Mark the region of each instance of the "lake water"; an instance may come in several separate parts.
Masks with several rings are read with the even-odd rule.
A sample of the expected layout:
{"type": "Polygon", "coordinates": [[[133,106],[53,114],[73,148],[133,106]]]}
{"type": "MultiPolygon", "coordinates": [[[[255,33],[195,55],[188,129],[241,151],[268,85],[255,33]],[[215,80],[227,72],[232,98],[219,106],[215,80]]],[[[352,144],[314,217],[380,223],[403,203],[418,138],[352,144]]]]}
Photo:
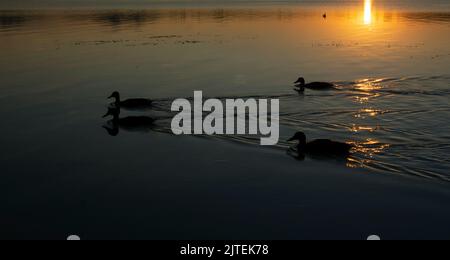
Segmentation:
{"type": "MultiPolygon", "coordinates": [[[[189,172],[181,173],[175,162],[212,170],[223,161],[232,164],[235,156],[220,149],[252,149],[277,157],[286,157],[287,139],[297,131],[304,131],[309,139],[326,138],[354,143],[357,147],[345,165],[330,166],[344,169],[356,168],[370,175],[385,175],[441,184],[450,181],[450,9],[447,1],[408,4],[403,1],[392,4],[380,1],[350,1],[326,3],[235,5],[169,5],[105,6],[101,8],[43,8],[5,7],[0,13],[0,92],[2,193],[12,199],[6,207],[11,210],[11,219],[23,215],[23,207],[44,208],[57,215],[61,211],[81,214],[63,206],[59,208],[47,206],[69,201],[72,209],[82,210],[90,202],[87,198],[76,200],[83,193],[103,201],[104,211],[111,206],[97,188],[103,185],[115,186],[125,178],[136,179],[138,174],[151,171],[152,181],[159,181],[146,202],[159,205],[158,211],[171,211],[164,203],[183,195],[184,185],[202,186],[203,180],[189,172]],[[281,106],[281,140],[277,148],[258,147],[259,140],[246,137],[201,138],[171,136],[169,107],[173,99],[192,96],[194,90],[202,90],[207,97],[226,98],[279,98],[281,106]],[[106,110],[107,98],[114,90],[120,91],[123,97],[148,97],[156,100],[161,110],[145,113],[157,119],[157,128],[144,134],[121,131],[117,137],[111,137],[102,127],[108,120],[100,118],[106,110]],[[328,92],[307,91],[301,96],[292,90],[292,84],[301,75],[308,81],[328,81],[336,84],[340,90],[328,92]],[[196,165],[195,160],[216,157],[214,165],[204,161],[196,165]],[[169,186],[169,180],[179,180],[175,186],[169,186]]],[[[102,190],[130,211],[119,196],[120,190],[102,190]]],[[[219,183],[225,176],[207,177],[206,183],[219,183]]],[[[242,171],[240,178],[246,175],[246,163],[236,163],[242,171]]],[[[125,190],[133,190],[131,182],[124,182],[125,190]]],[[[22,237],[10,229],[9,235],[22,237]]],[[[30,228],[40,230],[37,223],[30,228]]],[[[60,225],[63,220],[53,219],[60,225]]]]}

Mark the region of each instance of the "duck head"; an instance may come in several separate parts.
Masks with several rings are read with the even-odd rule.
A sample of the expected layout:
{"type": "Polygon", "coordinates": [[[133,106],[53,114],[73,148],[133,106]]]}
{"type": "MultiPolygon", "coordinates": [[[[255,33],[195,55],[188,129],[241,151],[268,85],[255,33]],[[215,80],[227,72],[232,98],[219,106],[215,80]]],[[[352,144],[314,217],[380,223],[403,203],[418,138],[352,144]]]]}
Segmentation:
{"type": "Polygon", "coordinates": [[[108,98],[108,99],[115,98],[116,102],[120,102],[120,93],[117,91],[113,92],[108,98]]]}
{"type": "Polygon", "coordinates": [[[297,132],[293,137],[288,140],[289,142],[292,141],[299,141],[299,144],[304,145],[302,144],[306,144],[306,135],[302,132],[297,132]]]}
{"type": "Polygon", "coordinates": [[[304,78],[302,77],[301,77],[295,82],[293,83],[299,85],[301,86],[304,86],[306,83],[304,78]]]}

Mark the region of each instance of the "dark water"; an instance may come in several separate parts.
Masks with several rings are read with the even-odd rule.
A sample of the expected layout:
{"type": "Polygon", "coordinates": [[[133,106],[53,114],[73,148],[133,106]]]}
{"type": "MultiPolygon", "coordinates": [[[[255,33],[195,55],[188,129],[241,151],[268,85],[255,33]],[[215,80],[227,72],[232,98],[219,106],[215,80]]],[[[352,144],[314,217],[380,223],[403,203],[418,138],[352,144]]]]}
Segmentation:
{"type": "MultiPolygon", "coordinates": [[[[444,3],[438,1],[427,9],[403,5],[374,4],[370,10],[361,2],[350,2],[345,5],[325,4],[260,7],[173,7],[102,10],[66,10],[0,11],[0,92],[2,193],[10,199],[4,205],[9,211],[4,221],[27,221],[26,216],[33,215],[36,221],[26,227],[39,233],[7,229],[3,236],[32,237],[46,232],[39,221],[52,223],[57,227],[46,234],[51,237],[82,229],[80,222],[93,229],[103,220],[91,216],[114,214],[100,229],[121,224],[120,231],[91,235],[124,237],[147,237],[136,230],[123,230],[136,222],[167,220],[146,230],[158,237],[193,238],[185,234],[195,232],[195,210],[206,206],[197,201],[202,198],[213,204],[218,202],[222,208],[212,206],[211,212],[201,210],[206,226],[198,233],[214,236],[208,228],[215,225],[208,215],[224,215],[230,208],[256,218],[261,213],[244,210],[245,201],[261,203],[254,194],[261,194],[275,210],[268,213],[272,224],[279,223],[273,211],[298,203],[295,183],[301,186],[306,197],[310,194],[307,183],[285,181],[294,177],[286,172],[345,171],[355,167],[370,175],[400,176],[400,180],[417,179],[417,184],[430,182],[446,186],[450,178],[450,87],[450,11],[444,3]],[[281,140],[276,148],[260,148],[257,139],[246,137],[225,137],[217,138],[175,137],[170,134],[170,105],[173,99],[192,96],[194,90],[204,90],[204,96],[222,98],[279,98],[281,106],[281,140]],[[102,127],[108,120],[100,118],[106,110],[107,97],[115,89],[125,97],[149,97],[155,99],[159,109],[142,114],[157,118],[156,126],[145,133],[121,130],[117,137],[111,137],[102,127]],[[318,162],[308,158],[302,165],[286,155],[287,140],[295,131],[305,131],[309,139],[328,138],[356,144],[352,157],[342,165],[318,162]],[[293,92],[291,82],[303,75],[307,81],[329,81],[337,84],[340,90],[329,92],[307,91],[304,96],[293,92]],[[171,227],[178,214],[184,214],[191,225],[171,227]],[[121,219],[135,211],[143,214],[124,224],[121,219]],[[242,201],[236,208],[231,207],[225,197],[242,201]],[[266,172],[283,172],[278,180],[266,172]],[[148,206],[154,209],[143,212],[136,209],[148,206]],[[256,166],[262,171],[260,175],[253,174],[256,166]],[[327,11],[327,20],[321,16],[327,11]]],[[[278,233],[270,233],[269,238],[295,238],[287,225],[278,233]]],[[[363,185],[341,187],[353,197],[361,196],[357,188],[376,184],[369,181],[363,185]]],[[[247,222],[232,214],[231,223],[243,225],[247,222]]],[[[321,183],[332,183],[332,179],[322,176],[321,183]]],[[[352,230],[347,236],[359,235],[359,230],[352,230]]],[[[436,208],[446,204],[444,199],[438,201],[436,208]]],[[[419,215],[427,212],[409,212],[407,207],[404,212],[419,215]]],[[[221,238],[231,235],[222,229],[221,238]]],[[[361,204],[371,201],[362,196],[361,204]]],[[[429,230],[434,235],[445,231],[429,230]]],[[[284,219],[290,224],[295,219],[284,219]]]]}
{"type": "MultiPolygon", "coordinates": [[[[86,111],[86,102],[104,102],[103,98],[113,90],[120,90],[124,95],[160,98],[166,111],[174,98],[192,96],[193,90],[203,90],[207,97],[258,97],[281,98],[282,132],[284,139],[296,130],[302,130],[311,138],[330,138],[358,144],[349,167],[363,167],[392,174],[404,174],[445,180],[449,180],[449,104],[448,100],[450,93],[448,67],[450,55],[449,42],[450,15],[445,12],[402,12],[373,7],[368,19],[363,4],[350,6],[325,8],[314,6],[289,8],[185,9],[132,10],[126,11],[4,11],[1,16],[2,82],[1,93],[3,120],[9,123],[2,129],[17,132],[21,111],[32,114],[41,111],[42,115],[33,115],[34,120],[41,120],[64,113],[102,113],[101,109],[86,111]],[[308,80],[332,81],[339,85],[340,92],[308,92],[302,97],[291,90],[291,81],[301,75],[308,80]],[[325,21],[319,13],[323,9],[328,9],[328,17],[325,21]],[[69,105],[77,106],[67,112],[69,105]]],[[[49,121],[48,127],[56,126],[60,121],[49,121]]],[[[1,135],[9,146],[9,135],[1,135]]],[[[71,123],[76,123],[76,118],[70,117],[71,123]]],[[[280,147],[288,145],[281,140],[280,147]]]]}

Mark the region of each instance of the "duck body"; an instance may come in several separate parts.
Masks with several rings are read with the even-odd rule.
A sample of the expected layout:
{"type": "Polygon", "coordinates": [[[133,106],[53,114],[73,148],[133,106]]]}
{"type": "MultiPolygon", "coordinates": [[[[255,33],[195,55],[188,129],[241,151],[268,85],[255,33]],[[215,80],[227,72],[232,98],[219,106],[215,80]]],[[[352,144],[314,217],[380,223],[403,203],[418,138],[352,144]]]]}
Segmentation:
{"type": "Polygon", "coordinates": [[[297,132],[295,136],[288,140],[289,141],[298,140],[299,142],[296,147],[299,155],[303,155],[307,154],[312,155],[316,157],[348,157],[351,153],[352,145],[346,143],[338,142],[327,139],[320,139],[309,142],[306,141],[306,135],[301,132],[297,132]]]}
{"type": "Polygon", "coordinates": [[[304,85],[304,88],[314,90],[328,90],[335,89],[335,85],[331,83],[323,82],[313,82],[304,85]]]}
{"type": "Polygon", "coordinates": [[[129,100],[120,101],[119,103],[115,102],[114,105],[120,108],[122,108],[128,110],[142,110],[151,109],[153,105],[153,103],[151,100],[145,99],[127,99],[129,100]]]}
{"type": "Polygon", "coordinates": [[[345,143],[338,142],[326,139],[320,139],[312,141],[306,144],[303,149],[305,153],[311,154],[322,155],[349,155],[352,148],[352,145],[345,143]]]}
{"type": "Polygon", "coordinates": [[[323,90],[321,91],[328,90],[336,90],[336,88],[334,84],[326,82],[316,82],[306,83],[304,79],[305,78],[300,78],[295,82],[294,82],[296,89],[294,90],[301,92],[305,91],[305,89],[318,90],[323,90]]]}
{"type": "Polygon", "coordinates": [[[109,98],[113,98],[116,100],[111,105],[112,108],[122,109],[129,110],[148,110],[152,108],[153,106],[153,101],[148,99],[141,98],[129,99],[121,101],[119,92],[115,91],[109,98]]]}

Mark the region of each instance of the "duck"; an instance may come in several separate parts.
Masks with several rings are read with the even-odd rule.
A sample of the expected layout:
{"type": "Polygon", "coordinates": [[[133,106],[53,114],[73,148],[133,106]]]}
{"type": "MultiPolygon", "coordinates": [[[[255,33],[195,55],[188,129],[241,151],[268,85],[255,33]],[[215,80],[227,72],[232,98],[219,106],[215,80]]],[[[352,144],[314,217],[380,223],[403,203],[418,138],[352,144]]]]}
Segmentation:
{"type": "Polygon", "coordinates": [[[102,117],[105,118],[110,116],[114,117],[107,122],[108,123],[102,127],[107,130],[108,134],[112,136],[117,136],[119,133],[119,129],[131,132],[144,132],[142,133],[148,132],[154,128],[154,124],[155,120],[152,118],[145,116],[133,116],[121,118],[119,117],[120,113],[120,109],[116,108],[109,107],[107,113],[102,117]]]}
{"type": "Polygon", "coordinates": [[[129,99],[121,101],[120,94],[118,91],[115,91],[107,98],[110,99],[114,98],[116,100],[110,105],[113,107],[118,108],[122,108],[126,110],[146,110],[151,109],[153,105],[153,101],[148,99],[141,98],[129,99]]]}
{"type": "Polygon", "coordinates": [[[325,82],[314,82],[306,84],[305,79],[302,77],[301,77],[295,82],[294,83],[296,88],[294,89],[299,92],[303,92],[306,90],[304,89],[319,90],[331,90],[336,89],[335,85],[331,83],[325,82]]]}
{"type": "Polygon", "coordinates": [[[305,133],[301,132],[297,132],[293,137],[288,140],[288,142],[295,141],[299,142],[296,147],[297,151],[300,156],[304,156],[306,154],[323,157],[347,157],[351,154],[351,150],[354,146],[346,143],[338,142],[326,139],[320,139],[309,142],[308,143],[305,133]]]}

